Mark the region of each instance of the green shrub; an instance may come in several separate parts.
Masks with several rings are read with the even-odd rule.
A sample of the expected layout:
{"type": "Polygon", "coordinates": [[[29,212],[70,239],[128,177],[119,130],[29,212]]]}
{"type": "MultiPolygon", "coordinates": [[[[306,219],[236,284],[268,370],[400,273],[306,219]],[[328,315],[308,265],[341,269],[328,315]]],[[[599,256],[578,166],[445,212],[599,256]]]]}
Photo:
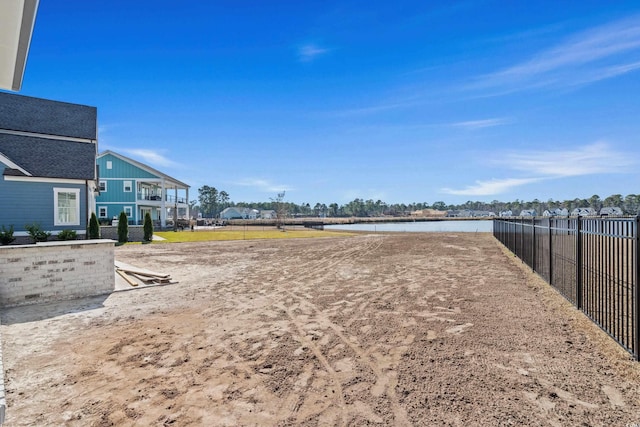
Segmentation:
{"type": "Polygon", "coordinates": [[[100,237],[100,226],[97,218],[95,213],[92,213],[90,218],[89,225],[89,239],[99,239],[100,237]]]}
{"type": "Polygon", "coordinates": [[[37,222],[32,224],[28,224],[24,226],[34,243],[39,242],[44,242],[48,240],[52,233],[47,231],[42,230],[41,226],[37,222]]]}
{"type": "Polygon", "coordinates": [[[153,224],[150,213],[146,212],[143,225],[144,235],[143,239],[148,242],[152,241],[153,237],[153,224]]]}
{"type": "Polygon", "coordinates": [[[14,232],[14,228],[12,224],[9,229],[9,230],[6,229],[4,225],[2,227],[2,231],[0,231],[0,243],[3,245],[7,245],[15,241],[15,237],[13,237],[14,232]]]}
{"type": "Polygon", "coordinates": [[[125,212],[121,212],[119,216],[118,229],[118,242],[121,243],[126,243],[128,240],[128,218],[125,212]]]}
{"type": "Polygon", "coordinates": [[[65,230],[60,231],[57,236],[58,240],[76,240],[77,238],[77,232],[74,230],[69,229],[65,229],[65,230]]]}

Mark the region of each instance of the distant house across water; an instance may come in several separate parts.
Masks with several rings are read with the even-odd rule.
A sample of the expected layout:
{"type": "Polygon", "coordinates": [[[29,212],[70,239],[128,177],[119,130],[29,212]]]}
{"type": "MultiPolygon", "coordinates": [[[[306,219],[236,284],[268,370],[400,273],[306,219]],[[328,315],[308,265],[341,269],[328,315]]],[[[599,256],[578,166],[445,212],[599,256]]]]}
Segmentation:
{"type": "Polygon", "coordinates": [[[623,212],[621,208],[617,207],[602,207],[604,208],[600,209],[599,214],[601,216],[622,216],[623,212]]]}
{"type": "Polygon", "coordinates": [[[565,208],[556,208],[554,209],[546,210],[543,212],[543,216],[546,217],[552,217],[565,216],[563,217],[569,216],[569,211],[565,208]]]}
{"type": "Polygon", "coordinates": [[[575,209],[571,211],[571,216],[597,216],[598,212],[594,209],[590,207],[586,207],[584,208],[575,208],[575,209]]]}
{"type": "Polygon", "coordinates": [[[537,213],[535,209],[525,209],[520,212],[520,216],[523,217],[533,217],[537,216],[537,213]]]}

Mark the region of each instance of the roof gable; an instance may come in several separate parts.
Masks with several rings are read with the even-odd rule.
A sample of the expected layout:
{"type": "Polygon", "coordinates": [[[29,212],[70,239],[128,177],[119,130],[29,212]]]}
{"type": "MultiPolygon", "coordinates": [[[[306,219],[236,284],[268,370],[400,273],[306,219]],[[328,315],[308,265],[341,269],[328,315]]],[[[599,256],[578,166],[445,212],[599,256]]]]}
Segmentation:
{"type": "MultiPolygon", "coordinates": [[[[190,188],[190,186],[160,171],[145,164],[110,150],[108,150],[101,153],[97,156],[98,162],[101,163],[111,156],[130,165],[151,175],[151,176],[163,179],[184,188],[190,188]]],[[[101,175],[105,177],[108,176],[108,172],[104,166],[101,166],[101,175]]]]}
{"type": "Polygon", "coordinates": [[[95,179],[95,157],[96,145],[92,143],[87,143],[63,140],[53,140],[44,138],[0,133],[0,154],[15,165],[8,166],[36,177],[78,179],[88,180],[95,179]]]}
{"type": "Polygon", "coordinates": [[[61,102],[0,92],[0,128],[5,130],[84,139],[93,141],[97,140],[97,108],[88,106],[61,102]]]}

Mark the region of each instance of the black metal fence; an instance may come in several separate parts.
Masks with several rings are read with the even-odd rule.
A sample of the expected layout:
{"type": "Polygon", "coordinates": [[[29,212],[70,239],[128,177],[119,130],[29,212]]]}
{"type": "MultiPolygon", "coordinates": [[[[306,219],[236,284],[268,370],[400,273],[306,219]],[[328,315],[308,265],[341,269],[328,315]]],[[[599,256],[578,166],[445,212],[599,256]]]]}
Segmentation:
{"type": "Polygon", "coordinates": [[[636,359],[640,361],[640,327],[639,231],[640,217],[601,218],[581,217],[557,218],[494,218],[493,231],[495,237],[612,337],[636,359]]]}

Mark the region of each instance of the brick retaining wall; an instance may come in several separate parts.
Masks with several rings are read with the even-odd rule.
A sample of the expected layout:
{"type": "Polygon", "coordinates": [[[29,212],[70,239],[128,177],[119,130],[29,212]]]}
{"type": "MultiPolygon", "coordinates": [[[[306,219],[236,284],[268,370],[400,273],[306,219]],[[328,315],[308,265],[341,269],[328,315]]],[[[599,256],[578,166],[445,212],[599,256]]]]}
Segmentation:
{"type": "MultiPolygon", "coordinates": [[[[144,237],[144,231],[143,226],[128,225],[128,242],[142,242],[144,237]]],[[[118,242],[118,231],[117,226],[100,226],[101,239],[112,239],[118,242]]]]}
{"type": "Polygon", "coordinates": [[[0,307],[3,307],[104,294],[113,291],[115,282],[114,257],[114,241],[105,239],[95,240],[57,241],[40,243],[33,245],[12,245],[0,247],[0,307]]]}

